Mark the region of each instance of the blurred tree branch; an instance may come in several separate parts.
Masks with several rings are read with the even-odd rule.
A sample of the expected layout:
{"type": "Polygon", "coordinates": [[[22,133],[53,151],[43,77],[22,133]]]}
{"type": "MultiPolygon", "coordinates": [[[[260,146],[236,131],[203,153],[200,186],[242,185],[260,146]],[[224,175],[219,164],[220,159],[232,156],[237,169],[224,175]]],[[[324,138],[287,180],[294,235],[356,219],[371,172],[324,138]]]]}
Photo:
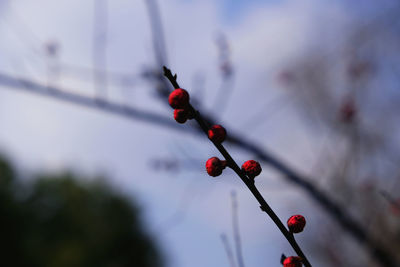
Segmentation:
{"type": "MultiPolygon", "coordinates": [[[[225,141],[239,147],[244,150],[250,152],[265,163],[269,165],[278,172],[282,174],[284,178],[290,182],[294,183],[304,190],[308,195],[321,205],[323,209],[329,213],[335,221],[345,229],[354,239],[358,241],[361,246],[366,246],[368,250],[374,257],[378,261],[385,267],[396,266],[395,259],[389,252],[385,250],[377,240],[369,234],[367,230],[348,213],[339,204],[329,197],[327,193],[320,190],[311,182],[312,180],[301,175],[280,160],[275,156],[263,149],[257,144],[248,140],[243,136],[236,135],[230,132],[225,141]]],[[[153,16],[159,14],[156,0],[144,0],[152,3],[146,6],[150,9],[148,13],[154,15],[149,17],[153,32],[153,37],[156,59],[156,66],[164,66],[164,61],[157,55],[164,54],[166,58],[166,52],[164,34],[156,34],[163,29],[160,16],[153,16]],[[156,50],[161,46],[162,50],[156,50]]],[[[161,71],[155,70],[156,86],[163,103],[167,103],[166,99],[171,91],[170,86],[164,78],[161,71]]],[[[215,119],[206,113],[202,112],[202,118],[207,125],[215,125],[215,119]]],[[[178,88],[177,84],[173,84],[176,79],[176,73],[174,79],[170,79],[173,87],[178,88]]],[[[202,131],[201,127],[197,127],[197,131],[202,131]]],[[[380,14],[379,18],[384,15],[380,14]]]]}

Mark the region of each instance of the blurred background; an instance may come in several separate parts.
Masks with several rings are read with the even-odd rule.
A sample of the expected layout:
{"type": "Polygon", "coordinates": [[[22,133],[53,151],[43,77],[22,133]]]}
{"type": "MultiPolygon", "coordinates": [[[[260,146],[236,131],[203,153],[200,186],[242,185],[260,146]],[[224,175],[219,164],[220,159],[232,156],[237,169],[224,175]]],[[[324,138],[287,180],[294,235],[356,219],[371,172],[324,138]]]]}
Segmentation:
{"type": "Polygon", "coordinates": [[[0,151],[2,155],[0,167],[1,253],[7,266],[216,266],[243,267],[237,259],[242,256],[245,266],[280,266],[280,254],[293,255],[292,249],[273,223],[260,209],[255,199],[231,170],[225,170],[222,176],[213,179],[205,173],[205,160],[220,155],[204,135],[199,134],[193,121],[180,126],[175,122],[166,98],[171,88],[162,76],[162,65],[167,65],[178,77],[179,84],[190,92],[192,104],[210,119],[221,124],[241,142],[226,142],[226,147],[239,164],[250,159],[259,159],[263,169],[255,184],[284,223],[292,214],[303,214],[307,220],[306,229],[295,237],[314,266],[400,266],[400,53],[400,5],[397,1],[245,0],[135,0],[57,0],[0,0],[0,151]],[[280,162],[307,183],[296,182],[272,162],[280,162]],[[258,150],[276,161],[262,159],[258,150]],[[328,206],[321,197],[336,205],[328,206]]]}

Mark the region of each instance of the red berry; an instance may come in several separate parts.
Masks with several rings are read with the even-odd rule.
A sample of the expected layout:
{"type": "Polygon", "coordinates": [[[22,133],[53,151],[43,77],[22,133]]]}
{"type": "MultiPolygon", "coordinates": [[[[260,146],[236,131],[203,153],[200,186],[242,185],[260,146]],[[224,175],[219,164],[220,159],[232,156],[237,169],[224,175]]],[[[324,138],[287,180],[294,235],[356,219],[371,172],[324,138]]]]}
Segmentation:
{"type": "Polygon", "coordinates": [[[226,132],[225,128],[220,125],[213,125],[208,131],[208,136],[210,140],[217,143],[221,143],[225,140],[226,136],[226,132]]]}
{"type": "Polygon", "coordinates": [[[346,123],[349,123],[353,121],[356,115],[357,111],[356,106],[353,99],[348,99],[341,105],[340,110],[340,116],[342,121],[346,123]]]}
{"type": "Polygon", "coordinates": [[[350,64],[347,71],[350,77],[354,79],[356,79],[360,78],[366,74],[368,74],[372,69],[372,67],[370,63],[365,61],[363,62],[354,62],[350,63],[350,64]]]}
{"type": "Polygon", "coordinates": [[[292,83],[294,82],[296,78],[293,72],[286,70],[285,70],[280,73],[279,72],[277,79],[278,77],[279,81],[287,85],[292,83]]]}
{"type": "Polygon", "coordinates": [[[254,177],[259,175],[261,173],[262,169],[260,165],[257,161],[252,160],[248,160],[242,165],[242,169],[250,178],[254,178],[254,177]]]}
{"type": "Polygon", "coordinates": [[[399,216],[400,214],[400,199],[396,199],[398,200],[393,200],[391,203],[390,207],[391,211],[394,215],[399,216]]]}
{"type": "Polygon", "coordinates": [[[206,167],[207,173],[211,176],[215,177],[221,175],[221,174],[223,170],[226,166],[226,161],[221,161],[219,158],[215,157],[211,157],[213,158],[209,158],[206,163],[206,167]]]}
{"type": "Polygon", "coordinates": [[[305,226],[306,222],[305,218],[301,215],[293,215],[288,219],[287,224],[290,232],[293,233],[297,233],[302,232],[305,226]]]}
{"type": "Polygon", "coordinates": [[[174,112],[174,118],[177,122],[182,124],[186,122],[187,120],[187,111],[184,109],[175,109],[174,112]]]}
{"type": "Polygon", "coordinates": [[[187,91],[183,89],[179,88],[171,92],[169,96],[169,103],[172,108],[176,109],[185,108],[189,103],[189,95],[187,91]]]}
{"type": "Polygon", "coordinates": [[[283,262],[283,266],[286,267],[301,267],[302,265],[302,259],[300,257],[294,256],[290,256],[292,257],[287,257],[283,262]]]}

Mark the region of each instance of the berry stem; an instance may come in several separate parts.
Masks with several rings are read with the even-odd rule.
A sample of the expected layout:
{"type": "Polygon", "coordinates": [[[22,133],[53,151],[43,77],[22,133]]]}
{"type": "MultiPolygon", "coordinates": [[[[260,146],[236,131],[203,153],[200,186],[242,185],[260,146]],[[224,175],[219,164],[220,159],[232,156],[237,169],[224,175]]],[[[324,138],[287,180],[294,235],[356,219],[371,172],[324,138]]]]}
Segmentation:
{"type": "MultiPolygon", "coordinates": [[[[227,166],[231,167],[233,170],[240,178],[245,184],[259,203],[262,211],[266,212],[282,233],[299,257],[302,257],[303,263],[306,267],[311,267],[310,263],[303,252],[293,236],[287,229],[272,209],[267,203],[259,191],[256,187],[253,180],[246,175],[237,164],[221,143],[212,142],[219,151],[223,156],[227,162],[227,166]]],[[[207,137],[208,135],[209,126],[206,122],[201,116],[199,111],[195,110],[191,104],[189,103],[188,109],[194,112],[194,118],[198,123],[207,137]]],[[[164,75],[171,83],[175,89],[180,88],[180,87],[176,80],[178,75],[172,75],[171,70],[164,66],[164,75]]]]}
{"type": "Polygon", "coordinates": [[[176,74],[173,76],[170,70],[171,69],[169,69],[165,66],[163,66],[164,74],[164,76],[168,78],[172,85],[173,85],[174,89],[176,89],[180,88],[179,84],[177,82],[177,76],[176,74]]]}

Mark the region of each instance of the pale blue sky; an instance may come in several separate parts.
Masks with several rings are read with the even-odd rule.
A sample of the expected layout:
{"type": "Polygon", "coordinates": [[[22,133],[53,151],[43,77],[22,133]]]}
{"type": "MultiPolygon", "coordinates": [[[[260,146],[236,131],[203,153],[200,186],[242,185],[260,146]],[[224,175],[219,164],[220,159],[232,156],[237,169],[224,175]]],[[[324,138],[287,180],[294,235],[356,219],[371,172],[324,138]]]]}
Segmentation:
{"type": "MultiPolygon", "coordinates": [[[[229,266],[219,236],[223,231],[231,237],[231,218],[229,195],[232,189],[237,190],[240,203],[240,221],[246,267],[277,266],[281,252],[291,255],[291,250],[274,225],[259,210],[258,206],[244,187],[229,171],[220,179],[210,179],[203,170],[206,158],[219,155],[207,139],[167,130],[162,127],[126,119],[6,89],[0,87],[0,149],[10,155],[23,170],[58,170],[71,167],[86,173],[110,174],[110,181],[127,193],[135,196],[142,205],[149,231],[154,234],[167,254],[171,267],[219,267],[229,266]],[[157,157],[185,159],[184,153],[192,153],[197,171],[184,169],[177,173],[152,171],[150,161],[157,157]],[[184,206],[184,218],[172,228],[166,223],[182,207],[188,193],[193,196],[188,206],[184,206]]],[[[191,92],[194,78],[199,73],[205,77],[203,97],[206,110],[217,111],[213,105],[220,82],[217,65],[218,56],[215,44],[215,33],[225,32],[232,49],[232,61],[235,67],[236,81],[230,101],[224,114],[216,114],[228,131],[233,130],[251,138],[302,172],[309,173],[323,138],[316,133],[311,132],[276,79],[280,71],[314,47],[324,51],[323,41],[334,39],[339,47],[358,10],[346,7],[341,2],[310,0],[282,1],[278,0],[264,1],[159,0],[166,36],[167,50],[172,70],[178,73],[179,83],[191,92]],[[255,126],[243,127],[261,112],[263,120],[255,126]],[[270,103],[275,103],[277,111],[271,110],[270,103]]],[[[26,77],[43,83],[47,82],[46,63],[42,45],[54,39],[61,43],[61,61],[73,65],[88,67],[92,66],[92,2],[77,0],[14,0],[11,9],[0,5],[0,71],[15,76],[26,77]]],[[[148,20],[143,1],[111,0],[109,21],[108,65],[111,70],[138,75],[146,67],[154,66],[148,20]]],[[[264,165],[264,171],[259,180],[261,191],[283,221],[295,212],[311,218],[307,225],[311,228],[318,223],[313,218],[325,215],[310,209],[312,201],[293,186],[286,183],[264,165]]],[[[111,100],[128,102],[137,107],[172,116],[171,109],[155,98],[151,84],[140,81],[131,88],[110,87],[111,100]]],[[[82,79],[65,72],[56,84],[64,89],[87,94],[93,94],[90,76],[82,79]]],[[[241,163],[252,156],[232,148],[232,155],[241,163]]],[[[306,249],[312,261],[317,263],[317,256],[306,249]]],[[[299,240],[306,242],[307,230],[299,240]]]]}

